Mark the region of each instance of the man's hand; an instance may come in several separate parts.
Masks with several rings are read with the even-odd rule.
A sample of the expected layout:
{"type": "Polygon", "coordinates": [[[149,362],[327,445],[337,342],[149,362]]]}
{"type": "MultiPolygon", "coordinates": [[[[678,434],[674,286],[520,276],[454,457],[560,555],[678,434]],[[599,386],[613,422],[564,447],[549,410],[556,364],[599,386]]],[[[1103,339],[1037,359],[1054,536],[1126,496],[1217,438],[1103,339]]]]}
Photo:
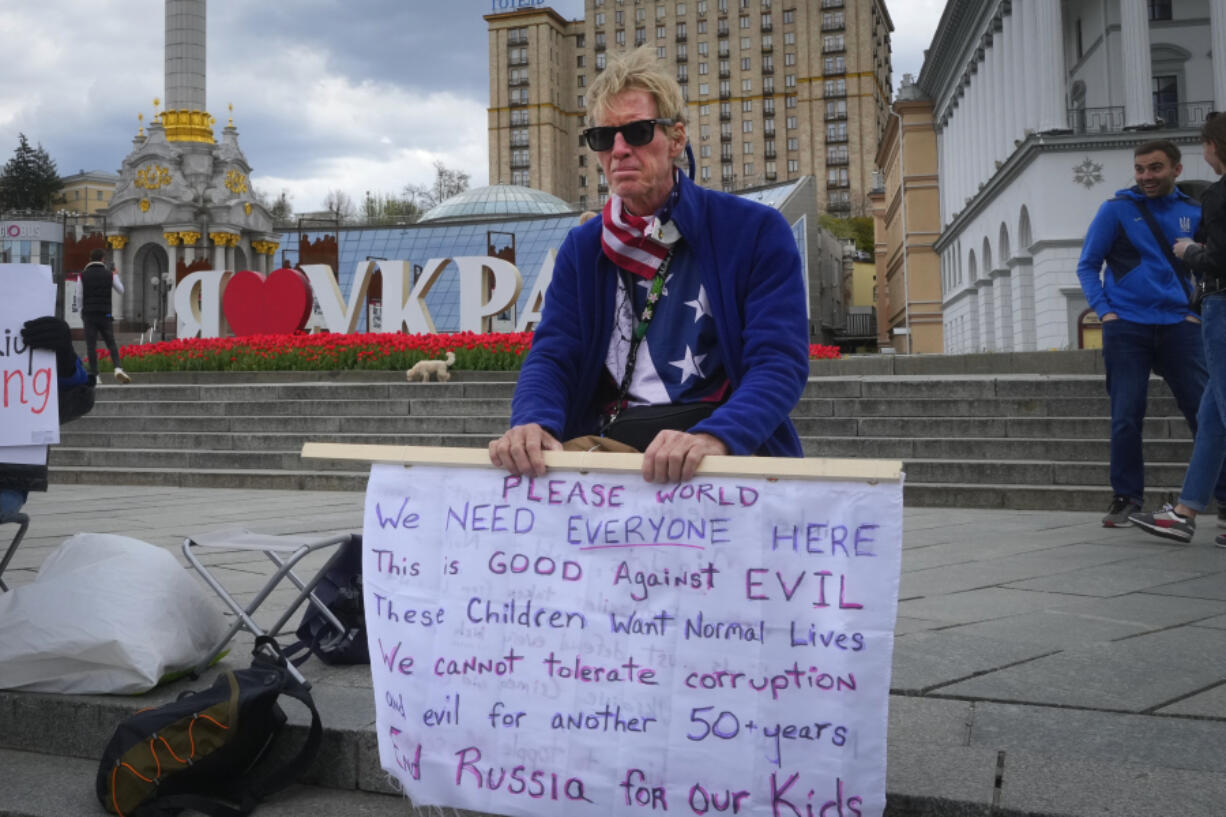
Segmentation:
{"type": "Polygon", "coordinates": [[[537,477],[544,475],[546,471],[543,452],[547,450],[563,450],[562,444],[538,424],[532,423],[513,427],[497,439],[490,442],[489,447],[490,461],[494,466],[505,469],[514,475],[527,475],[537,477]]]}
{"type": "Polygon", "coordinates": [[[684,482],[691,479],[705,456],[710,455],[728,455],[727,446],[718,438],[706,433],[693,434],[675,430],[664,430],[658,433],[644,453],[642,469],[642,475],[647,482],[663,483],[684,482]]]}
{"type": "Polygon", "coordinates": [[[1192,239],[1186,238],[1179,238],[1173,246],[1173,252],[1179,259],[1183,259],[1186,252],[1189,247],[1196,244],[1192,239]]]}
{"type": "Polygon", "coordinates": [[[72,376],[76,372],[77,356],[73,347],[70,328],[64,320],[49,315],[30,320],[24,323],[21,333],[24,342],[29,348],[50,350],[56,354],[57,366],[57,376],[65,378],[72,376]]]}
{"type": "Polygon", "coordinates": [[[1118,314],[1113,312],[1110,312],[1103,315],[1100,322],[1104,323],[1112,321],[1119,319],[1118,314]]]}

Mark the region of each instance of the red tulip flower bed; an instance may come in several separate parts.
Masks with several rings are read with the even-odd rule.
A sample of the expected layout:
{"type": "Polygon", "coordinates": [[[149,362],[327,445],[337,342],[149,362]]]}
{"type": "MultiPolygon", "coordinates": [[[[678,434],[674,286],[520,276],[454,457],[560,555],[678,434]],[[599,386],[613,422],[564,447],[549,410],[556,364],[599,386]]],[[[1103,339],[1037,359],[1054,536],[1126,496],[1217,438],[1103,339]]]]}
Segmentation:
{"type": "MultiPolygon", "coordinates": [[[[477,334],[468,332],[445,334],[356,333],[352,334],[306,333],[219,338],[194,338],[122,347],[121,354],[125,370],[131,372],[195,371],[328,370],[350,369],[405,370],[422,359],[441,359],[450,350],[456,355],[455,368],[461,370],[518,370],[533,340],[531,332],[477,334]]],[[[839,358],[839,350],[832,346],[810,345],[810,357],[821,359],[839,358]]],[[[100,360],[110,369],[107,351],[99,349],[100,360]]]]}

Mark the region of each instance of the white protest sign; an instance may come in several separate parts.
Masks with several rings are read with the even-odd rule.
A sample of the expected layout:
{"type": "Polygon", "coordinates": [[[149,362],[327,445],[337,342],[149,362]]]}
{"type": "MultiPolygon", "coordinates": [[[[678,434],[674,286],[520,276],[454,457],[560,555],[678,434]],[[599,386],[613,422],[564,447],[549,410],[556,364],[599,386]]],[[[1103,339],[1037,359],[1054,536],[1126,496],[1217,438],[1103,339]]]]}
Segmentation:
{"type": "Polygon", "coordinates": [[[439,805],[510,815],[736,814],[757,817],[880,817],[884,810],[887,712],[902,537],[902,478],[866,481],[745,476],[697,477],[686,485],[650,486],[636,472],[551,470],[543,479],[518,478],[488,467],[375,464],[365,500],[363,575],[380,759],[418,806],[439,805]]]}
{"type": "MultiPolygon", "coordinates": [[[[27,349],[21,337],[21,329],[26,320],[55,313],[55,290],[50,266],[30,264],[0,264],[0,292],[5,294],[0,300],[0,446],[26,446],[56,443],[59,439],[58,398],[55,355],[47,350],[27,349]]],[[[0,450],[0,460],[5,460],[5,454],[0,450]]]]}

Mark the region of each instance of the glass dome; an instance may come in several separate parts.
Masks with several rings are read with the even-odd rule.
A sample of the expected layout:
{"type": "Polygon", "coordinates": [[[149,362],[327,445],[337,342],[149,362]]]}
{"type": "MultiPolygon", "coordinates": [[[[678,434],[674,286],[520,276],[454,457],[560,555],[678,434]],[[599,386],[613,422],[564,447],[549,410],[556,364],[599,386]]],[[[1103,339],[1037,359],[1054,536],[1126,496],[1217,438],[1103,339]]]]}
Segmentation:
{"type": "Polygon", "coordinates": [[[575,212],[574,208],[559,198],[545,192],[517,185],[497,184],[490,186],[468,190],[446,200],[423,214],[418,223],[455,221],[478,218],[531,215],[552,215],[575,212]]]}

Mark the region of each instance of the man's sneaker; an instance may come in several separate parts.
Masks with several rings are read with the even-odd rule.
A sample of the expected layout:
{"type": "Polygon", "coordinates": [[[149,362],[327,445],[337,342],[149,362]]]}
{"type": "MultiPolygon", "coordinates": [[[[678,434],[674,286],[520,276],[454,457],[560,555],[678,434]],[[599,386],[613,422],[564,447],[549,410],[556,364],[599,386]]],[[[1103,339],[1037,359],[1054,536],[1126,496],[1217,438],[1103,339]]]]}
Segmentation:
{"type": "Polygon", "coordinates": [[[131,383],[131,378],[125,373],[123,369],[117,367],[114,371],[114,376],[117,382],[123,384],[131,383]]]}
{"type": "Polygon", "coordinates": [[[1148,514],[1144,513],[1134,513],[1129,517],[1132,524],[1155,536],[1185,543],[1190,542],[1195,531],[1195,519],[1182,516],[1175,512],[1173,507],[1168,503],[1156,512],[1148,514]]]}
{"type": "Polygon", "coordinates": [[[1226,507],[1221,503],[1219,503],[1217,511],[1217,526],[1220,528],[1226,528],[1226,507]]]}
{"type": "Polygon", "coordinates": [[[1215,547],[1220,548],[1226,548],[1226,534],[1220,534],[1215,537],[1214,543],[1215,547]]]}
{"type": "Polygon", "coordinates": [[[1126,527],[1131,524],[1129,520],[1130,515],[1141,512],[1141,504],[1121,495],[1115,495],[1107,513],[1102,519],[1103,526],[1109,528],[1126,527]]]}

